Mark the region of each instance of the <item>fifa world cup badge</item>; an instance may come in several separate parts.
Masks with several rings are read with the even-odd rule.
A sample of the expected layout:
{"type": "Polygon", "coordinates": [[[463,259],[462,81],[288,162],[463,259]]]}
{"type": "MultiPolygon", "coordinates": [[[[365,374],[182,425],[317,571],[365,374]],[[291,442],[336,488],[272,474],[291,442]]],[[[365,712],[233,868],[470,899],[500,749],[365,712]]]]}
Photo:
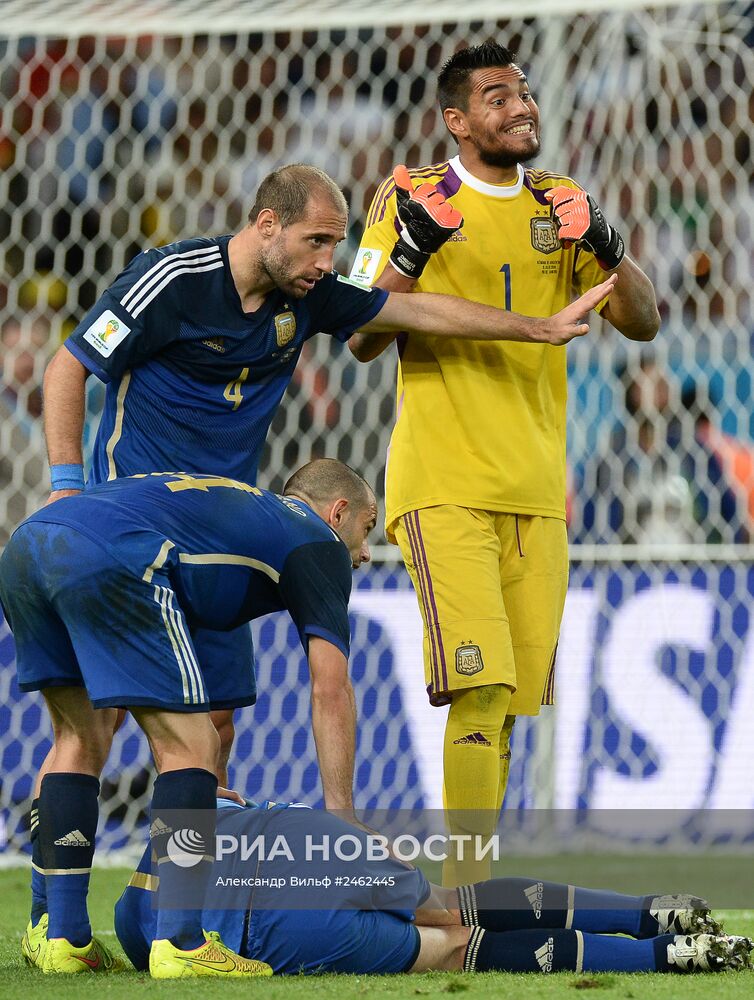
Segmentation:
{"type": "Polygon", "coordinates": [[[368,275],[368,266],[372,259],[373,255],[371,251],[367,249],[363,252],[362,256],[361,265],[358,271],[359,275],[368,275]]]}
{"type": "Polygon", "coordinates": [[[361,248],[355,258],[351,272],[349,276],[351,281],[362,286],[370,286],[376,277],[382,255],[382,251],[377,249],[361,248]]]}
{"type": "Polygon", "coordinates": [[[125,339],[131,329],[110,310],[106,310],[95,320],[85,333],[83,339],[90,344],[101,355],[106,358],[110,356],[118,345],[125,339]]]}

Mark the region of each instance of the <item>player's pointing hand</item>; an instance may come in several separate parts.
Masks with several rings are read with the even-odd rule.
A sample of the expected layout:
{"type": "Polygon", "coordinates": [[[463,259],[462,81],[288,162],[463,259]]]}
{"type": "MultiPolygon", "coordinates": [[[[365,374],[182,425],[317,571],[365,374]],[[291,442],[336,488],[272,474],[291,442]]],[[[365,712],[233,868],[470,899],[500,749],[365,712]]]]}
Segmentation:
{"type": "Polygon", "coordinates": [[[435,185],[425,182],[415,189],[406,165],[398,165],[393,172],[393,178],[396,186],[397,214],[402,225],[401,234],[392,251],[390,261],[398,271],[408,277],[419,278],[431,255],[439,250],[463,224],[463,218],[460,212],[449,203],[435,185]]]}
{"type": "Polygon", "coordinates": [[[586,320],[587,314],[609,296],[618,280],[618,275],[611,275],[607,280],[593,287],[565,308],[551,317],[538,321],[541,325],[541,335],[537,340],[557,346],[567,344],[574,338],[583,336],[589,332],[589,326],[586,320]]]}

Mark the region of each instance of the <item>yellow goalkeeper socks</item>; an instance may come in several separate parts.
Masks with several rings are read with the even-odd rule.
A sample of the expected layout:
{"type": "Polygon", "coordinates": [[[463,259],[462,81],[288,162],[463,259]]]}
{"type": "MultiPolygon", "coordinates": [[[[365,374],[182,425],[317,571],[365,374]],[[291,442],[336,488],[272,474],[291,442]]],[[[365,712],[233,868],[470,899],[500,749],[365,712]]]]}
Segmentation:
{"type": "Polygon", "coordinates": [[[500,735],[499,752],[499,762],[500,766],[497,802],[497,809],[498,815],[502,808],[509,776],[511,757],[510,743],[512,732],[516,719],[516,715],[508,715],[505,720],[502,731],[500,735]]]}
{"type": "Polygon", "coordinates": [[[445,885],[457,885],[490,877],[490,855],[477,861],[473,847],[478,836],[483,843],[493,834],[497,822],[500,775],[500,738],[512,692],[506,685],[490,685],[454,693],[448,716],[444,740],[444,800],[451,834],[471,836],[472,842],[465,841],[463,859],[454,853],[443,865],[443,881],[445,885]]]}

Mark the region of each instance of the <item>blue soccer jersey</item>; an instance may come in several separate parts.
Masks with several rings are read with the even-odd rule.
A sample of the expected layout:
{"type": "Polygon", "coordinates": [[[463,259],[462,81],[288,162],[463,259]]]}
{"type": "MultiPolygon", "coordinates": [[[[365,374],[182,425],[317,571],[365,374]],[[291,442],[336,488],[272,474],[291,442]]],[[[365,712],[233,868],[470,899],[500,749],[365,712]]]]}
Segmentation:
{"type": "MultiPolygon", "coordinates": [[[[366,859],[365,832],[324,811],[295,808],[295,804],[267,802],[246,809],[218,799],[217,835],[252,845],[261,834],[270,845],[284,843],[277,857],[243,862],[238,851],[217,863],[208,885],[201,926],[217,932],[228,947],[248,957],[268,962],[276,974],[315,974],[325,972],[360,974],[403,973],[414,965],[420,949],[420,938],[414,922],[415,912],[428,898],[431,888],[422,872],[391,858],[375,861],[366,859]],[[307,860],[303,844],[310,835],[318,844],[328,839],[333,845],[341,835],[363,844],[360,860],[345,864],[333,853],[327,859],[307,860]],[[354,889],[294,889],[294,875],[302,886],[328,875],[328,886],[342,885],[337,876],[351,875],[354,889]],[[216,886],[218,880],[243,886],[251,874],[262,886],[226,892],[216,886]]],[[[149,844],[115,908],[115,931],[126,954],[137,969],[147,970],[151,945],[156,933],[155,893],[160,885],[149,844]]]]}
{"type": "Polygon", "coordinates": [[[51,686],[84,685],[95,707],[153,705],[179,711],[202,711],[210,707],[234,707],[254,703],[253,678],[245,663],[234,657],[198,662],[192,637],[197,629],[229,630],[272,611],[288,610],[306,651],[310,636],[322,637],[348,656],[350,639],[348,615],[352,570],[350,552],[334,531],[304,503],[222,477],[152,474],[108,482],[39,510],[16,530],[0,560],[0,597],[16,643],[19,684],[23,690],[39,690],[51,686]]]}
{"type": "Polygon", "coordinates": [[[322,331],[343,342],[380,311],[387,295],[383,290],[358,288],[334,273],[324,276],[303,299],[289,298],[276,288],[255,313],[244,313],[227,258],[230,236],[186,240],[144,252],[133,259],[68,338],[64,344],[85,367],[107,384],[105,405],[94,448],[90,484],[145,472],[173,470],[220,474],[254,484],[263,443],[274,413],[290,380],[305,340],[322,331]]]}

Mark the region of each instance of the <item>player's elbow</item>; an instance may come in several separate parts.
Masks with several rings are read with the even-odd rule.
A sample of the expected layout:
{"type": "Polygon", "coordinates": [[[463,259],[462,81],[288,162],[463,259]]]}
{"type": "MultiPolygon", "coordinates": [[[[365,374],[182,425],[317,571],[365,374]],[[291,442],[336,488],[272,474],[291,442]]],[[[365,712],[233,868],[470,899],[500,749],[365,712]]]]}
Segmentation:
{"type": "Polygon", "coordinates": [[[348,342],[348,346],[353,356],[360,362],[369,362],[374,356],[370,351],[368,347],[366,334],[358,332],[351,336],[348,342]]]}
{"type": "Polygon", "coordinates": [[[622,335],[630,340],[638,342],[652,342],[660,329],[661,319],[653,294],[648,300],[643,301],[637,296],[630,310],[623,310],[612,312],[610,302],[603,314],[622,335]]]}
{"type": "Polygon", "coordinates": [[[659,331],[661,323],[661,318],[658,310],[655,304],[652,315],[647,327],[647,332],[646,341],[653,341],[659,331]]]}
{"type": "Polygon", "coordinates": [[[380,355],[394,338],[395,334],[376,334],[359,331],[352,335],[348,342],[349,349],[357,360],[364,363],[371,361],[380,355]]]}
{"type": "Polygon", "coordinates": [[[656,305],[650,310],[648,310],[646,315],[623,331],[625,336],[634,341],[647,343],[653,341],[660,329],[661,319],[656,305]]]}
{"type": "Polygon", "coordinates": [[[312,676],[311,691],[312,705],[333,706],[344,699],[348,700],[351,684],[346,673],[345,675],[312,676]]]}

